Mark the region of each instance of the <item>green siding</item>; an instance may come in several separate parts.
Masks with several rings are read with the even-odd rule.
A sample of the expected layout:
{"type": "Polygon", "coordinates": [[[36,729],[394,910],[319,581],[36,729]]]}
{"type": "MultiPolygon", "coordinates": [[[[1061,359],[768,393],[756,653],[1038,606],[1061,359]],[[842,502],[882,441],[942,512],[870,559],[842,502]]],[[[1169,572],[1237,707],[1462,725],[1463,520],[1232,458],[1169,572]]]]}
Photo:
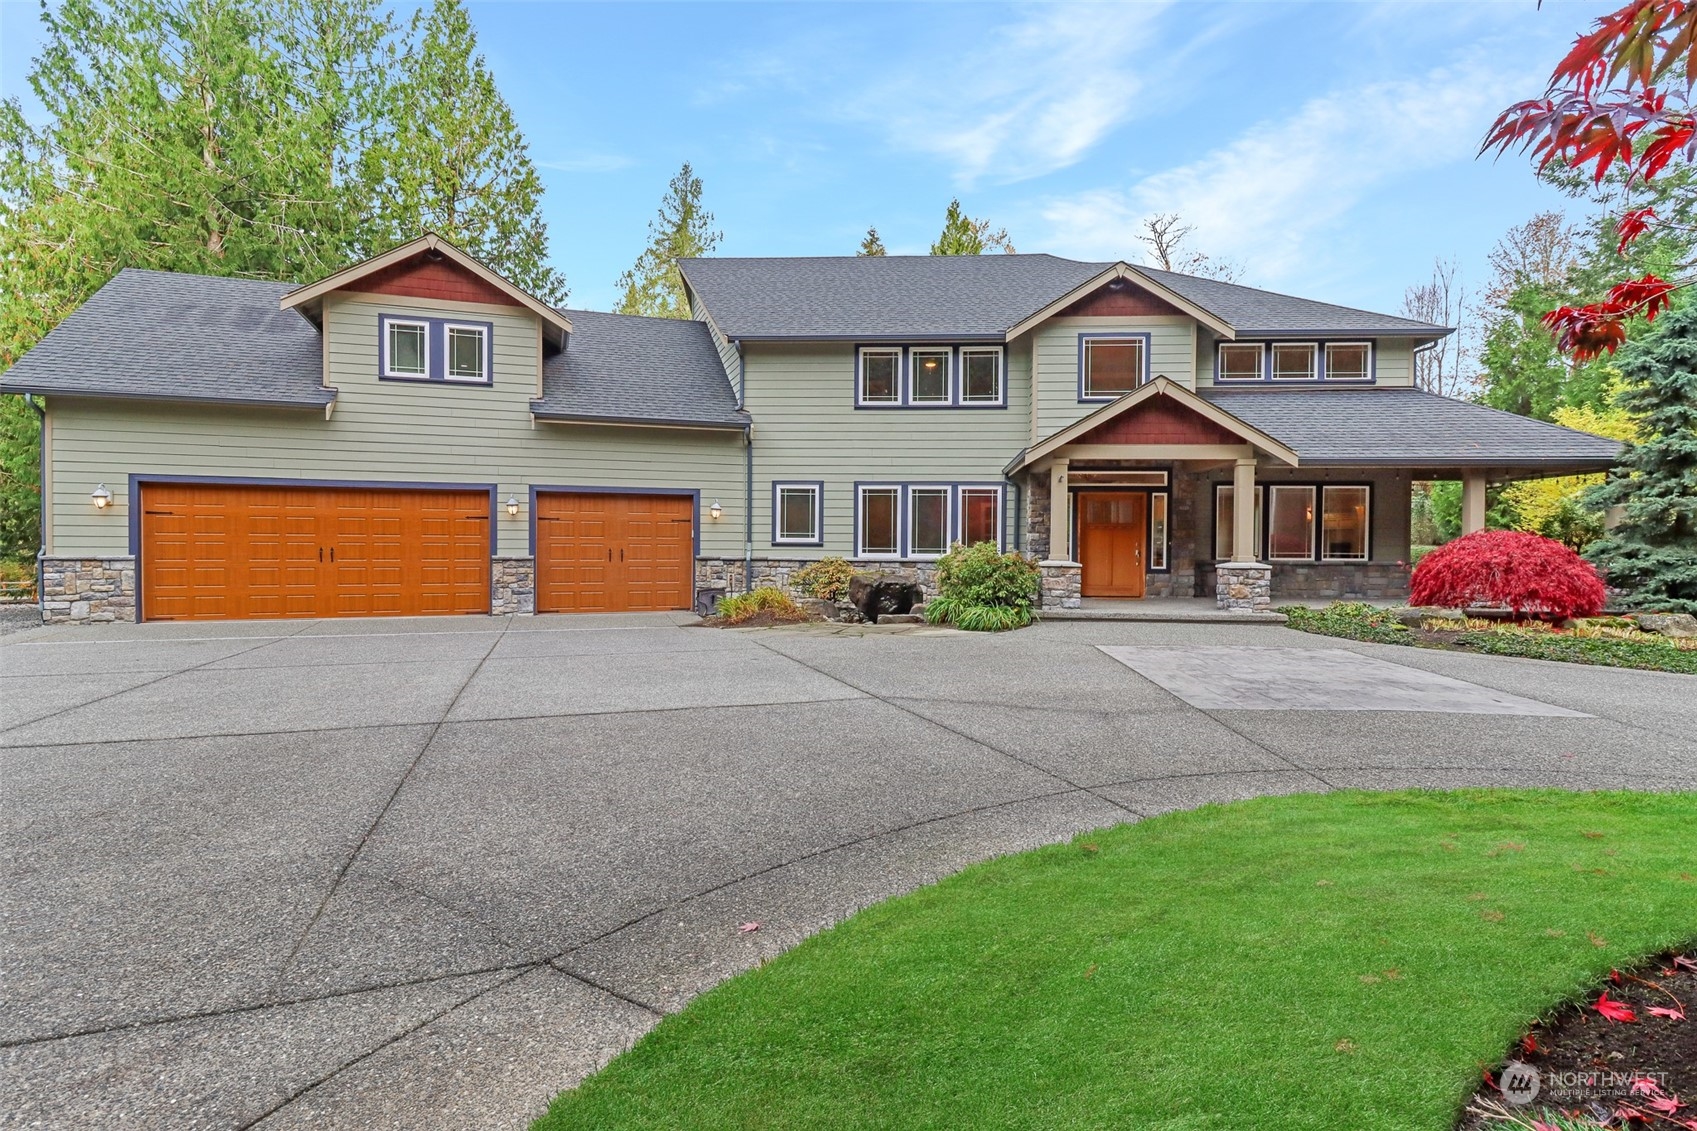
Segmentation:
{"type": "Polygon", "coordinates": [[[340,396],[328,421],[321,412],[156,404],[58,397],[50,399],[52,554],[120,555],[128,552],[128,478],[131,473],[327,480],[496,483],[502,500],[516,494],[524,507],[517,519],[499,514],[499,553],[518,556],[528,553],[528,491],[532,484],[699,489],[705,506],[717,497],[725,509],[719,522],[702,516],[702,554],[742,557],[743,456],[740,433],[533,423],[528,410],[537,383],[536,323],[528,313],[464,313],[495,324],[493,387],[377,380],[377,313],[443,316],[444,307],[341,299],[326,306],[331,379],[340,396]],[[98,513],[89,502],[89,492],[102,480],[115,493],[115,506],[98,513]]]}
{"type": "Polygon", "coordinates": [[[744,343],[746,406],[754,417],[755,551],[758,556],[803,557],[852,554],[855,481],[1003,483],[1002,469],[1027,443],[1030,417],[1028,364],[1021,349],[1010,349],[1007,359],[1008,405],[1007,409],[917,408],[855,409],[855,352],[850,343],[744,343]],[[824,481],[824,547],[772,546],[772,484],[776,481],[824,481]]]}
{"type": "Polygon", "coordinates": [[[1036,439],[1048,437],[1101,408],[1104,401],[1079,402],[1079,335],[1086,333],[1146,333],[1150,335],[1149,375],[1163,375],[1187,387],[1194,385],[1194,370],[1196,322],[1187,316],[1140,316],[1136,317],[1072,317],[1052,319],[1033,332],[1037,389],[1036,439]]]}

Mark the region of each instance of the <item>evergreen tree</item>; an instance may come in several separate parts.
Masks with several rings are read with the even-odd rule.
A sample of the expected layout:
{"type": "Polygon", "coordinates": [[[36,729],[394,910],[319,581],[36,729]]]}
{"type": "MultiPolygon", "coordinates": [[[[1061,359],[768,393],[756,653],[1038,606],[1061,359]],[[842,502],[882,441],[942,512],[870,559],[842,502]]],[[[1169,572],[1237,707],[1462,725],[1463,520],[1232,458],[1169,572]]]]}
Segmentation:
{"type": "Polygon", "coordinates": [[[929,252],[933,255],[977,255],[993,248],[1012,254],[1015,250],[1005,229],[991,230],[989,220],[976,220],[964,215],[958,198],[952,200],[947,210],[943,230],[929,252]]]}
{"type": "Polygon", "coordinates": [[[1588,490],[1583,503],[1592,508],[1623,506],[1623,519],[1609,534],[1588,547],[1585,555],[1600,567],[1611,585],[1630,591],[1633,604],[1646,610],[1697,613],[1697,302],[1688,302],[1661,315],[1644,334],[1632,336],[1617,356],[1624,383],[1617,402],[1635,419],[1639,440],[1628,444],[1619,464],[1604,484],[1588,490]]]}
{"type": "Polygon", "coordinates": [[[548,239],[539,208],[543,187],[525,141],[477,45],[476,33],[460,0],[434,0],[430,8],[416,12],[410,27],[412,40],[383,103],[383,130],[364,154],[363,167],[374,190],[375,205],[366,227],[364,252],[374,254],[428,230],[437,233],[515,283],[550,302],[563,303],[568,292],[563,275],[548,264],[548,239]]]}
{"type": "Polygon", "coordinates": [[[691,315],[682,277],[677,266],[677,260],[705,256],[715,249],[723,235],[712,228],[713,215],[702,207],[702,182],[687,160],[669,183],[654,220],[649,223],[648,244],[631,269],[622,274],[616,282],[623,294],[615,309],[618,313],[656,317],[687,318],[691,315]]]}
{"type": "Polygon", "coordinates": [[[856,253],[860,257],[881,257],[887,255],[887,250],[877,232],[875,226],[869,228],[856,253]]]}

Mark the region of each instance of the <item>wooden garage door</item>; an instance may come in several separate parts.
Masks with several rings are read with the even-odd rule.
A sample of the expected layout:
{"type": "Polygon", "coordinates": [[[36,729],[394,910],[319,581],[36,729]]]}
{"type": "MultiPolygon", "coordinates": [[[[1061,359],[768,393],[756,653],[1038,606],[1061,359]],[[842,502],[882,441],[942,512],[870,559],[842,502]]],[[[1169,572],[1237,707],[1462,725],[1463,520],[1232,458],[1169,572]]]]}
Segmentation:
{"type": "Polygon", "coordinates": [[[692,496],[668,495],[539,493],[536,508],[536,599],[538,612],[658,611],[689,608],[692,603],[695,503],[692,496]]]}
{"type": "Polygon", "coordinates": [[[142,486],[141,545],[142,614],[145,620],[239,619],[487,613],[489,609],[489,495],[479,491],[288,487],[206,484],[151,484],[142,486]]]}

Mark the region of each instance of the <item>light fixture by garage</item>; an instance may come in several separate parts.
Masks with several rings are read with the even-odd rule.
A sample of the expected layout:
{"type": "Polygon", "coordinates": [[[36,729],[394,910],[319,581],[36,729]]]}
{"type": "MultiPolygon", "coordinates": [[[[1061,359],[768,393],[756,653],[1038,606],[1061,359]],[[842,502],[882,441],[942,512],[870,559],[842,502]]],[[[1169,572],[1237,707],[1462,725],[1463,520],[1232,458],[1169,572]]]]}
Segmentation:
{"type": "Polygon", "coordinates": [[[113,497],[111,491],[101,482],[91,494],[91,498],[96,509],[104,510],[111,504],[113,497]]]}
{"type": "Polygon", "coordinates": [[[511,516],[517,516],[519,512],[519,503],[515,495],[510,495],[506,503],[507,513],[511,516]]]}
{"type": "Polygon", "coordinates": [[[709,514],[712,519],[716,521],[722,517],[723,509],[719,501],[716,498],[709,507],[709,514]]]}

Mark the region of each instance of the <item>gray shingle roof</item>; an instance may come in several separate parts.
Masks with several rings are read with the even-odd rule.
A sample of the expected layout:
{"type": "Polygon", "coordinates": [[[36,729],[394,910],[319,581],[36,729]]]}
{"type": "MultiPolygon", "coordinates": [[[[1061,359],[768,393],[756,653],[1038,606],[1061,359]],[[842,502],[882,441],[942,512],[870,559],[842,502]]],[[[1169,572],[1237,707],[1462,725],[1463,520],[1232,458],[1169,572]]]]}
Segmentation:
{"type": "MultiPolygon", "coordinates": [[[[1075,261],[1044,254],[928,256],[685,259],[679,266],[721,331],[731,338],[846,338],[1001,337],[1013,326],[1115,264],[1075,261]]],[[[1239,334],[1337,333],[1434,337],[1447,332],[1444,327],[1171,272],[1139,267],[1163,285],[1235,326],[1239,334]]]]}
{"type": "Polygon", "coordinates": [[[544,361],[544,396],[532,402],[532,410],[540,418],[688,424],[702,426],[743,427],[749,416],[737,408],[735,395],[705,323],[574,310],[565,312],[574,326],[565,350],[544,361]]]}
{"type": "Polygon", "coordinates": [[[1213,404],[1294,449],[1304,465],[1353,465],[1453,467],[1605,468],[1614,462],[1622,447],[1617,441],[1411,388],[1334,389],[1285,388],[1265,390],[1202,390],[1200,394],[1213,404]]]}
{"type": "Polygon", "coordinates": [[[242,404],[320,407],[334,399],[335,393],[322,387],[322,349],[319,331],[297,313],[278,309],[279,298],[296,284],[124,269],[41,340],[0,377],[0,388],[8,392],[108,396],[242,404]]]}

